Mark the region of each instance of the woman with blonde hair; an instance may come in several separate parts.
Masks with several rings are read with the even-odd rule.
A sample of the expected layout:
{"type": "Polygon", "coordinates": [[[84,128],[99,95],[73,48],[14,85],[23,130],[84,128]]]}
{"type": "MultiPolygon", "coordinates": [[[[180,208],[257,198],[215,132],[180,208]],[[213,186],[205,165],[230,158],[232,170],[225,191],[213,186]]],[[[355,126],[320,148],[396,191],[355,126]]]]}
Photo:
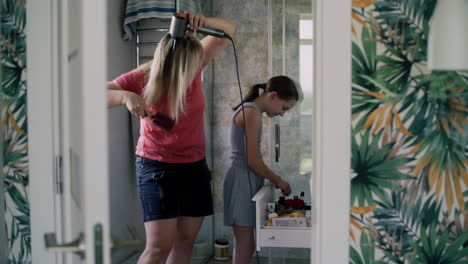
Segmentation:
{"type": "MultiPolygon", "coordinates": [[[[156,48],[153,60],[131,71],[120,76],[107,84],[108,94],[108,108],[124,104],[132,114],[140,118],[140,135],[136,150],[136,174],[138,190],[142,208],[146,237],[146,247],[138,263],[190,263],[193,245],[204,217],[213,214],[211,187],[211,175],[205,160],[205,145],[203,119],[204,99],[201,84],[201,70],[228,45],[229,40],[208,36],[199,41],[188,33],[174,43],[175,39],[168,33],[163,38],[156,48]]],[[[194,30],[204,26],[221,29],[231,36],[235,33],[235,25],[225,19],[204,17],[203,15],[185,12],[188,22],[194,30]]]]}

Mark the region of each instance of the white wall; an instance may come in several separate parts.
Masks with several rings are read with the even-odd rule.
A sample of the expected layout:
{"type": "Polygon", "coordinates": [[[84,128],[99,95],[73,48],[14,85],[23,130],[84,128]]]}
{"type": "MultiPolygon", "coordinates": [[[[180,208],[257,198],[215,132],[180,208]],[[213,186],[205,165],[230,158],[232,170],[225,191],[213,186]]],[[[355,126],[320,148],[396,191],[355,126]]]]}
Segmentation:
{"type": "Polygon", "coordinates": [[[315,35],[314,86],[314,108],[313,155],[314,159],[312,200],[318,202],[313,210],[313,217],[316,221],[313,226],[312,263],[323,264],[334,264],[349,263],[349,221],[350,187],[351,135],[351,29],[351,2],[339,0],[315,0],[314,5],[315,26],[314,31],[315,35]]]}
{"type": "MultiPolygon", "coordinates": [[[[127,224],[140,228],[139,233],[144,236],[143,226],[135,181],[134,150],[132,136],[130,132],[130,117],[125,106],[109,109],[109,119],[108,123],[109,127],[109,174],[110,172],[111,233],[119,239],[131,239],[127,229],[127,224]]],[[[125,0],[108,0],[108,70],[107,79],[112,80],[121,74],[129,71],[135,67],[136,63],[136,56],[134,40],[126,41],[122,41],[122,28],[125,10],[125,0]]],[[[120,249],[113,254],[113,263],[125,258],[131,253],[131,250],[120,249]]]]}

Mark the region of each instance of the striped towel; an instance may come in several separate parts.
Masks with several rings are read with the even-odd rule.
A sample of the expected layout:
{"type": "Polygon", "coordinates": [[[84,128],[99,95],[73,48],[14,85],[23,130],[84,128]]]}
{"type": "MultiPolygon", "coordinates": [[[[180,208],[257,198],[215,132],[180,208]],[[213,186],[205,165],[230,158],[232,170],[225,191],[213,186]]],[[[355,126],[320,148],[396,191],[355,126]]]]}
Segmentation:
{"type": "Polygon", "coordinates": [[[126,12],[125,16],[124,25],[124,29],[123,40],[129,40],[133,38],[136,32],[136,25],[137,21],[141,19],[150,18],[171,19],[172,13],[176,12],[183,12],[188,9],[192,13],[199,12],[200,8],[198,8],[198,5],[195,0],[127,0],[126,12]]]}

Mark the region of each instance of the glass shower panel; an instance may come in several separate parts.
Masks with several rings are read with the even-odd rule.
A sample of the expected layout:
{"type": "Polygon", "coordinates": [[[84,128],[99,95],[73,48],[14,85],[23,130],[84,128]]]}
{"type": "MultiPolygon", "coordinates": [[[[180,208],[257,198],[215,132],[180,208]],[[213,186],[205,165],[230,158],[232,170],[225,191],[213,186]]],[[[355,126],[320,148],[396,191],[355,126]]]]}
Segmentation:
{"type": "MultiPolygon", "coordinates": [[[[295,80],[302,90],[302,101],[282,117],[273,119],[269,126],[269,163],[273,170],[279,173],[291,186],[292,192],[289,199],[304,192],[304,199],[306,203],[311,203],[310,187],[312,167],[312,109],[313,77],[313,33],[312,0],[269,0],[270,12],[270,72],[270,76],[285,75],[295,80]]],[[[295,261],[294,263],[309,263],[310,255],[310,249],[275,249],[272,255],[295,261]]],[[[281,194],[277,189],[276,200],[281,194]]]]}
{"type": "MultiPolygon", "coordinates": [[[[211,171],[213,167],[212,148],[212,129],[213,107],[213,64],[209,63],[203,70],[202,79],[202,86],[205,99],[204,125],[206,148],[206,161],[211,171]]],[[[214,240],[214,222],[213,215],[205,217],[201,228],[194,245],[192,260],[192,264],[198,264],[207,263],[213,254],[214,240]]],[[[212,16],[212,0],[194,0],[193,3],[197,8],[197,13],[199,12],[207,16],[212,16]]],[[[198,37],[202,38],[205,36],[199,35],[198,37]]],[[[193,9],[191,13],[195,13],[193,9]]]]}

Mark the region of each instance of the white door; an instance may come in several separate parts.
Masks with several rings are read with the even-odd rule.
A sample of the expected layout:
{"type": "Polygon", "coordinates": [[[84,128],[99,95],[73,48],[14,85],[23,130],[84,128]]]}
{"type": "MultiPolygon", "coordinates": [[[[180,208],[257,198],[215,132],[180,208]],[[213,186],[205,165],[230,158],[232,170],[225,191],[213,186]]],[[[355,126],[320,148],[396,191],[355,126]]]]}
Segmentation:
{"type": "Polygon", "coordinates": [[[110,263],[109,206],[107,140],[107,118],[105,85],[106,71],[106,33],[106,2],[89,0],[73,1],[44,0],[30,2],[27,9],[28,21],[28,108],[30,156],[32,245],[33,263],[110,263]]]}

